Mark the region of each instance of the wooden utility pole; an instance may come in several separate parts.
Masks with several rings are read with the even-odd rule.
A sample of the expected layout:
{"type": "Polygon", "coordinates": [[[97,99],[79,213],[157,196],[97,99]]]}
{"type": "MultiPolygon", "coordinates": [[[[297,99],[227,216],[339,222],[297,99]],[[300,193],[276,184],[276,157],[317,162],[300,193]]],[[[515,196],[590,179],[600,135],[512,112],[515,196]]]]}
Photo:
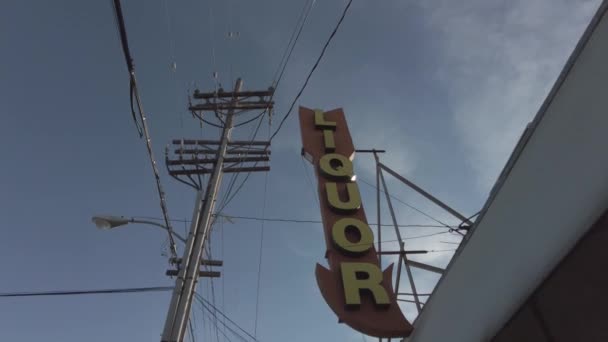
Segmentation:
{"type": "MultiPolygon", "coordinates": [[[[210,234],[217,195],[224,172],[240,172],[269,171],[269,166],[257,166],[257,162],[269,162],[269,142],[247,142],[230,140],[235,116],[245,111],[256,109],[270,110],[273,102],[264,99],[272,95],[273,90],[253,92],[241,92],[243,81],[238,79],[232,92],[220,91],[202,94],[195,90],[194,98],[206,102],[189,106],[194,115],[202,119],[202,111],[214,111],[218,119],[223,123],[221,139],[217,141],[203,140],[174,140],[176,159],[169,159],[167,151],[166,163],[170,175],[182,182],[197,188],[197,197],[190,232],[182,258],[174,261],[179,269],[167,271],[171,275],[177,274],[176,282],[169,307],[161,341],[166,342],[180,342],[184,340],[187,324],[190,316],[191,306],[199,276],[219,277],[219,272],[201,272],[200,268],[206,241],[210,234]],[[202,173],[210,175],[204,193],[201,178],[202,173]],[[259,97],[259,101],[240,102],[251,97],[259,97]],[[244,162],[256,162],[254,166],[242,167],[244,162]],[[249,158],[249,154],[257,156],[249,158]],[[213,154],[213,158],[206,157],[213,154]],[[221,113],[226,110],[226,114],[221,113]]],[[[212,264],[221,265],[221,261],[212,261],[212,264]]]]}

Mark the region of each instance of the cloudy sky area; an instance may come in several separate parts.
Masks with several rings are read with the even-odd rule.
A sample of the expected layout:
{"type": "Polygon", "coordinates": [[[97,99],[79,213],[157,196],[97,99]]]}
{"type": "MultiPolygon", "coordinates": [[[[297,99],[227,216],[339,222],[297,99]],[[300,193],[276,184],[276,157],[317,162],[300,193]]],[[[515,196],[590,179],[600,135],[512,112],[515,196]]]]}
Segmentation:
{"type": "MultiPolygon", "coordinates": [[[[0,292],[112,288],[173,285],[164,273],[168,266],[163,251],[165,236],[160,230],[131,226],[109,232],[95,231],[89,216],[99,213],[159,217],[158,200],[143,141],[138,139],[129,111],[128,78],[109,1],[25,1],[0,4],[0,113],[0,152],[5,161],[0,172],[0,204],[3,237],[0,241],[0,260],[4,274],[0,292]]],[[[599,4],[599,0],[356,1],[297,105],[327,109],[344,108],[356,147],[387,149],[381,160],[468,216],[478,211],[522,132],[538,109],[599,4]]],[[[186,92],[198,86],[204,92],[213,89],[212,72],[217,71],[224,87],[230,89],[233,77],[243,77],[246,89],[268,88],[304,1],[123,1],[125,17],[144,107],[147,112],[157,158],[162,165],[164,147],[172,138],[217,138],[217,129],[199,126],[186,111],[186,92]],[[225,38],[229,30],[241,33],[235,41],[225,38]]],[[[264,232],[257,335],[259,341],[362,340],[361,335],[340,324],[320,296],[314,277],[315,262],[323,263],[324,243],[320,224],[266,222],[264,232]]],[[[1,300],[0,309],[0,340],[123,341],[157,340],[162,329],[170,293],[1,300]]],[[[235,219],[217,224],[212,237],[213,255],[224,260],[223,277],[213,283],[216,304],[245,329],[254,333],[261,222],[235,219]]],[[[320,219],[312,170],[300,157],[300,132],[295,111],[273,143],[272,166],[267,185],[266,218],[320,219]]],[[[346,1],[317,1],[276,94],[274,126],[285,113],[341,13],[346,1]]],[[[231,215],[261,217],[263,208],[264,174],[253,175],[224,213],[231,215]]],[[[172,218],[190,219],[195,193],[161,171],[172,218]]],[[[375,191],[364,182],[375,182],[373,159],[368,155],[356,155],[356,168],[369,222],[376,222],[375,191]]],[[[448,224],[459,223],[387,175],[390,194],[448,224]]],[[[407,249],[453,250],[459,236],[446,233],[435,237],[407,240],[407,249]]],[[[216,341],[211,322],[198,305],[194,311],[197,339],[216,341]]],[[[399,224],[433,224],[431,220],[393,200],[399,224]]],[[[415,259],[445,267],[452,252],[441,250],[415,259]]],[[[419,292],[431,291],[438,277],[415,271],[419,292]]],[[[401,233],[408,238],[446,230],[431,228],[404,228],[401,233]]],[[[203,279],[200,293],[213,301],[209,281],[203,279]]],[[[395,239],[392,227],[383,229],[383,241],[395,239]]],[[[252,126],[235,132],[235,137],[249,136],[252,126]]],[[[385,204],[381,219],[387,224],[391,218],[385,204]]],[[[402,306],[410,319],[415,317],[414,307],[402,306]]],[[[174,222],[175,229],[184,232],[184,223],[174,222]]],[[[397,247],[388,241],[384,248],[397,247]]]]}

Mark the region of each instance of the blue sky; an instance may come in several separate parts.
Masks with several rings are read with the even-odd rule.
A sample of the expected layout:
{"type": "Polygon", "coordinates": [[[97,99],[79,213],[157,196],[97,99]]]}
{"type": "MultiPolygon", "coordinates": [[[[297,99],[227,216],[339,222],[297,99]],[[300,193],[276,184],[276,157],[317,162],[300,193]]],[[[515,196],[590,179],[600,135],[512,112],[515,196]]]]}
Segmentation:
{"type": "MultiPolygon", "coordinates": [[[[168,265],[162,253],[165,239],[163,231],[135,225],[108,232],[95,230],[89,218],[94,214],[161,217],[157,196],[143,141],[138,138],[129,112],[128,79],[110,2],[49,1],[3,2],[0,6],[0,151],[5,165],[0,170],[0,204],[1,222],[0,261],[3,272],[0,292],[173,285],[164,273],[168,265]]],[[[383,1],[356,1],[298,105],[327,109],[344,107],[356,147],[387,149],[383,161],[467,215],[477,212],[527,122],[533,117],[598,5],[599,0],[383,1]]],[[[123,7],[143,103],[147,113],[157,159],[162,162],[164,146],[174,138],[218,137],[216,129],[199,126],[185,110],[187,89],[212,90],[214,70],[228,89],[233,77],[243,77],[246,89],[267,88],[304,1],[158,1],[124,1],[123,7]],[[230,30],[241,32],[237,40],[228,41],[225,34],[230,30]],[[210,47],[215,46],[215,66],[210,47]]],[[[324,241],[319,224],[266,222],[257,334],[259,341],[362,340],[361,335],[340,324],[321,298],[314,279],[314,265],[323,261],[324,241]]],[[[170,293],[45,298],[3,299],[0,305],[0,340],[137,341],[157,340],[163,325],[170,293]]],[[[212,238],[214,255],[224,255],[223,280],[215,280],[215,300],[226,314],[253,333],[261,223],[236,219],[216,225],[212,238]]],[[[299,132],[295,112],[273,143],[272,168],[268,178],[266,218],[319,219],[316,195],[305,174],[312,177],[310,166],[301,162],[299,132]]],[[[317,1],[276,95],[276,118],[282,117],[339,17],[346,1],[317,1]]],[[[264,176],[255,174],[225,211],[228,215],[261,216],[264,176]]],[[[171,217],[190,219],[195,192],[175,181],[161,170],[171,217]]],[[[392,194],[450,223],[455,221],[392,179],[388,181],[392,194]]],[[[458,237],[447,234],[434,238],[411,240],[407,248],[450,249],[458,237]]],[[[375,180],[370,156],[360,155],[355,159],[359,180],[375,180]]],[[[400,224],[433,223],[396,202],[400,224]]],[[[215,340],[199,308],[195,309],[198,340],[215,340]]],[[[375,221],[375,193],[360,182],[369,221],[375,221]]],[[[417,259],[444,267],[451,253],[442,251],[417,259]]],[[[416,272],[420,291],[430,291],[437,279],[433,275],[416,272]]],[[[204,279],[199,292],[211,300],[208,281],[204,279]]],[[[421,228],[403,231],[406,237],[430,232],[421,228]]],[[[244,127],[235,137],[248,135],[252,127],[244,127]]],[[[414,318],[413,307],[403,306],[409,318],[414,318]]],[[[174,228],[183,232],[183,224],[176,222],[174,228]]],[[[383,241],[393,237],[387,229],[383,241]]]]}

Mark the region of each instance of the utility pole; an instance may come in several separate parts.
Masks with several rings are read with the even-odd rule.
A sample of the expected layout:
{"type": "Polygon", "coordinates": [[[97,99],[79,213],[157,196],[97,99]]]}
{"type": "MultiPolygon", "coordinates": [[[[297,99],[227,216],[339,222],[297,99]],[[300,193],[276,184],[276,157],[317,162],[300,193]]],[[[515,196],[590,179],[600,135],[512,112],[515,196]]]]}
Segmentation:
{"type": "MultiPolygon", "coordinates": [[[[173,144],[179,147],[174,151],[178,158],[171,160],[166,152],[166,164],[170,175],[180,181],[197,189],[197,196],[190,231],[182,259],[172,260],[178,266],[178,270],[168,270],[167,275],[177,275],[176,282],[169,307],[161,341],[166,342],[183,342],[190,315],[191,306],[199,276],[219,277],[219,272],[201,272],[200,268],[206,241],[210,235],[216,199],[224,172],[261,171],[269,171],[269,166],[257,166],[257,162],[269,162],[269,142],[232,142],[230,138],[236,115],[248,110],[257,109],[271,110],[273,103],[265,98],[272,95],[273,89],[257,92],[242,92],[242,81],[239,77],[232,92],[219,91],[201,94],[197,90],[194,94],[194,99],[202,99],[206,103],[190,106],[193,115],[202,119],[202,111],[214,111],[219,121],[224,116],[220,141],[202,140],[174,140],[173,144]],[[205,174],[210,174],[204,193],[201,176],[205,174]],[[259,96],[259,101],[241,102],[241,99],[259,96]],[[255,162],[255,166],[245,167],[234,167],[246,162],[255,162]],[[195,145],[195,148],[185,149],[185,145],[195,145]],[[213,168],[205,168],[204,164],[212,164],[213,168]],[[228,110],[225,115],[220,110],[228,110]],[[258,155],[255,157],[248,157],[248,155],[258,155]],[[206,157],[214,154],[214,158],[206,157]]],[[[221,266],[221,261],[202,261],[207,265],[221,266]]]]}

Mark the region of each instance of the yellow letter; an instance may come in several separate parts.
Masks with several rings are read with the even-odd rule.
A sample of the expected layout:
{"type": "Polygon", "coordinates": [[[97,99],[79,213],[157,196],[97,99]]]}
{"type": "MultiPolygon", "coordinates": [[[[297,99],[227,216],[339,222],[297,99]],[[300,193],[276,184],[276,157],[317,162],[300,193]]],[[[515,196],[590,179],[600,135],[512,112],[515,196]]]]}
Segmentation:
{"type": "Polygon", "coordinates": [[[356,263],[349,262],[345,263],[341,263],[341,271],[344,289],[346,305],[361,305],[361,297],[360,290],[366,290],[371,292],[376,305],[381,305],[385,306],[390,304],[388,294],[381,284],[383,279],[382,273],[378,266],[370,263],[356,263]]]}
{"type": "Polygon", "coordinates": [[[373,244],[373,233],[366,223],[360,220],[352,218],[342,218],[335,223],[332,228],[332,235],[334,242],[341,250],[357,254],[363,254],[371,248],[373,244]],[[347,239],[346,232],[349,228],[357,230],[360,237],[358,242],[353,243],[347,239]]]}
{"type": "Polygon", "coordinates": [[[335,144],[334,133],[332,130],[325,129],[324,131],[323,129],[324,140],[325,152],[334,152],[336,148],[335,144]]]}
{"type": "Polygon", "coordinates": [[[340,180],[349,181],[353,180],[354,175],[352,162],[346,157],[342,155],[334,153],[330,153],[322,156],[319,161],[319,167],[321,171],[324,175],[336,180],[340,180]]]}
{"type": "Polygon", "coordinates": [[[318,128],[335,130],[336,128],[336,122],[325,121],[324,115],[324,111],[319,109],[315,109],[314,112],[315,126],[318,128]]]}
{"type": "Polygon", "coordinates": [[[356,183],[345,183],[348,197],[348,202],[343,202],[340,198],[337,187],[337,183],[327,182],[326,185],[327,196],[329,204],[331,207],[340,211],[355,211],[361,207],[361,199],[358,187],[356,183]]]}

